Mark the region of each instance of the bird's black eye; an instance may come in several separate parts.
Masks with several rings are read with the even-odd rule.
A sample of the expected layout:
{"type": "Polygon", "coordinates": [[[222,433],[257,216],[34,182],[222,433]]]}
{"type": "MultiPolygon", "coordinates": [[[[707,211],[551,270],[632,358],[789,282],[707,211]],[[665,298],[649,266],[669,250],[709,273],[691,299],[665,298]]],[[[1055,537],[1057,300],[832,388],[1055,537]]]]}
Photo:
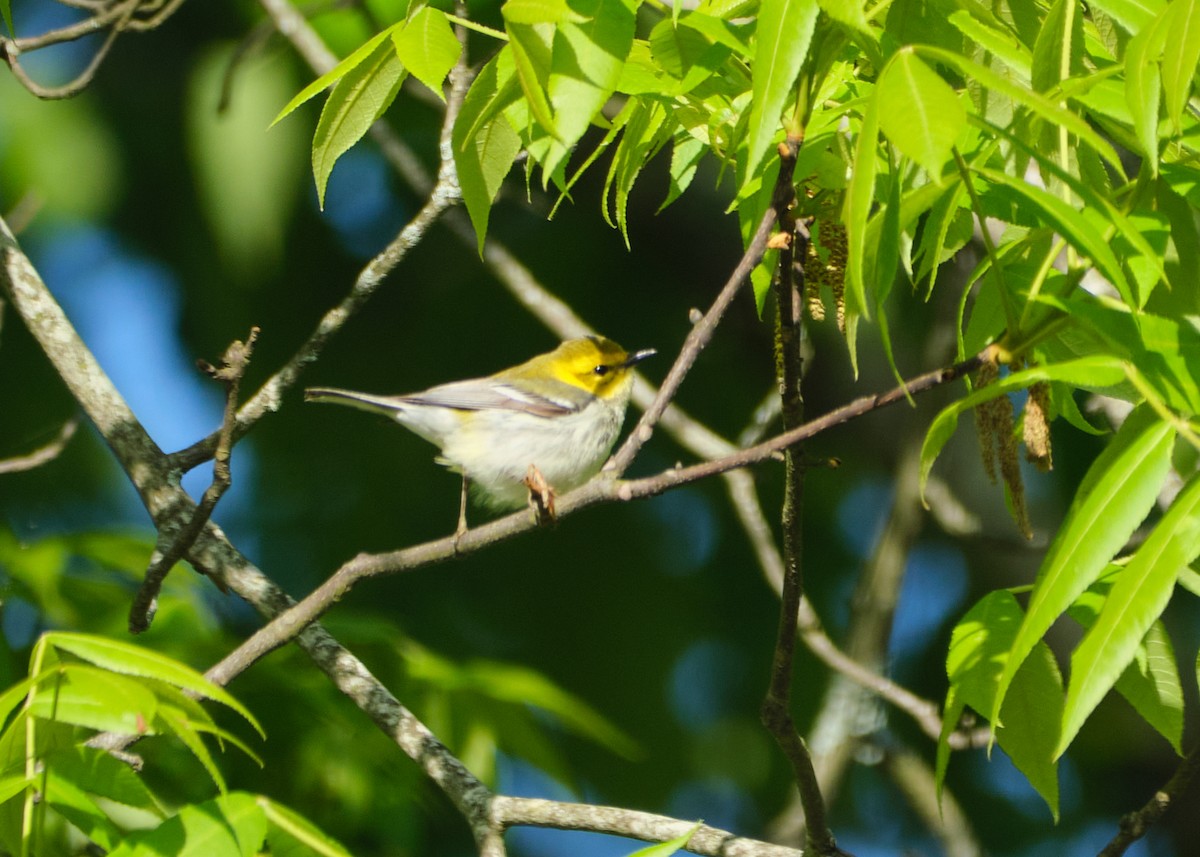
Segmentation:
{"type": "Polygon", "coordinates": [[[597,375],[601,377],[605,375],[610,371],[611,367],[605,364],[601,364],[594,367],[593,372],[597,375]]]}

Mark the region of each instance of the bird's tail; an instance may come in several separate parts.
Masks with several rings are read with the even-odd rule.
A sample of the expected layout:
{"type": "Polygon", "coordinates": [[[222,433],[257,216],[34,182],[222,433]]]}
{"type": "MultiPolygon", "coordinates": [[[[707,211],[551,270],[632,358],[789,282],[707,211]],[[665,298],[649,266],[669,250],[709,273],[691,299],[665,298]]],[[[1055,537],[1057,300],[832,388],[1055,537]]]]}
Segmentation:
{"type": "Polygon", "coordinates": [[[328,403],[341,404],[369,412],[395,417],[397,411],[403,407],[402,397],[371,394],[337,388],[318,387],[306,389],[304,394],[306,402],[328,403]]]}

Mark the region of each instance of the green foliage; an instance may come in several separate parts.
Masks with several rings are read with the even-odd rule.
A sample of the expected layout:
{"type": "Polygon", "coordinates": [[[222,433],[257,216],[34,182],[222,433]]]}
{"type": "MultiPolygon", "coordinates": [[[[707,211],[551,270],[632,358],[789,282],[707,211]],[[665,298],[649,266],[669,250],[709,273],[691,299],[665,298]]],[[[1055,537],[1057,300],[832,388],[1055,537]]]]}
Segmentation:
{"type": "Polygon", "coordinates": [[[0,846],[10,853],[37,854],[63,853],[58,840],[73,830],[111,854],[246,855],[259,854],[265,842],[294,854],[344,855],[348,853],[304,819],[264,797],[226,790],[225,781],[202,737],[207,734],[250,751],[238,738],[217,725],[195,698],[206,698],[225,704],[262,733],[257,721],[241,703],[186,665],[153,651],[105,637],[75,632],[44,633],[31,651],[29,676],[0,695],[0,846]],[[170,810],[128,764],[86,742],[103,730],[147,740],[170,733],[197,756],[222,794],[211,801],[170,810]]]}

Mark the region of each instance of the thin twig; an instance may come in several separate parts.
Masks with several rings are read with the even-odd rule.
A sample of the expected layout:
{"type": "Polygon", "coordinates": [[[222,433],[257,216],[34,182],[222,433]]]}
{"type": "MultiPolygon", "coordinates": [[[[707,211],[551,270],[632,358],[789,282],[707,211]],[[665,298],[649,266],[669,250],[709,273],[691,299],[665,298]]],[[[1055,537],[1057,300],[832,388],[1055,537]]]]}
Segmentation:
{"type": "MultiPolygon", "coordinates": [[[[762,722],[790,763],[807,823],[807,846],[819,855],[841,855],[828,823],[824,800],[808,748],[797,728],[791,713],[793,670],[797,630],[797,617],[803,595],[802,544],[803,466],[799,460],[803,452],[798,444],[784,450],[785,476],[782,516],[783,542],[783,573],[777,634],[771,662],[770,679],[761,710],[762,722]]],[[[794,198],[792,178],[801,140],[791,135],[779,148],[780,164],[771,213],[780,225],[780,252],[773,288],[776,299],[776,372],[785,431],[803,424],[801,337],[799,290],[794,279],[793,252],[801,259],[807,251],[806,234],[798,227],[790,211],[794,198]]]]}
{"type": "Polygon", "coordinates": [[[31,470],[50,462],[59,456],[78,429],[79,421],[77,417],[72,417],[66,421],[57,433],[53,440],[25,455],[0,460],[0,475],[4,475],[31,470]]]}
{"type": "MultiPolygon", "coordinates": [[[[46,100],[59,100],[75,96],[89,85],[118,37],[125,29],[137,8],[140,0],[128,0],[123,4],[113,7],[116,14],[108,27],[108,34],[87,65],[74,79],[60,86],[48,87],[39,84],[30,77],[19,62],[22,47],[19,41],[0,39],[0,54],[8,64],[14,76],[22,86],[37,97],[46,100]]],[[[70,38],[79,38],[78,34],[70,38]]]]}
{"type": "Polygon", "coordinates": [[[241,380],[248,368],[259,329],[253,326],[245,342],[235,340],[225,351],[221,367],[215,367],[202,360],[198,361],[199,368],[226,387],[225,406],[218,445],[214,458],[213,479],[186,524],[176,533],[169,535],[166,527],[159,532],[159,545],[167,543],[166,549],[156,548],[142,583],[131,605],[128,626],[131,633],[140,634],[149,628],[157,607],[157,598],[166,576],[192,546],[211,516],[217,504],[233,482],[229,463],[232,455],[233,429],[241,380]]]}
{"type": "Polygon", "coordinates": [[[1142,808],[1126,815],[1121,819],[1118,832],[1099,853],[1098,857],[1120,857],[1135,842],[1143,837],[1154,824],[1158,822],[1182,794],[1200,770],[1200,743],[1183,758],[1167,783],[1152,796],[1142,808]]]}
{"type": "Polygon", "coordinates": [[[656,396],[622,446],[604,467],[604,472],[617,476],[624,473],[644,444],[651,438],[654,428],[675,396],[680,386],[701,352],[710,341],[718,324],[742,285],[762,259],[766,249],[768,238],[776,219],[775,208],[769,208],[762,217],[744,253],[708,311],[693,325],[674,363],[660,386],[656,396]]]}

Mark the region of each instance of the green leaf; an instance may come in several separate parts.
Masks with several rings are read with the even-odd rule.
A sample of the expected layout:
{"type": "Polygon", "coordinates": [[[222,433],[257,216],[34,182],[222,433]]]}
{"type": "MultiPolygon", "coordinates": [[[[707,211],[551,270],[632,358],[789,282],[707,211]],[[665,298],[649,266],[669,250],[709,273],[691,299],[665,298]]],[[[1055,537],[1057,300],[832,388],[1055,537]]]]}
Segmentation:
{"type": "MultiPolygon", "coordinates": [[[[1200,413],[1200,332],[1194,318],[1169,318],[1144,312],[1135,314],[1119,303],[1105,300],[1083,293],[1078,293],[1056,305],[1069,314],[1072,320],[1083,325],[1106,345],[1109,352],[1123,358],[1134,367],[1136,376],[1142,378],[1171,408],[1180,413],[1200,413]]],[[[1140,393],[1131,390],[1130,401],[1140,401],[1140,393]]],[[[1047,304],[1054,304],[1054,300],[1046,299],[1047,304]]]]}
{"type": "Polygon", "coordinates": [[[41,799],[56,810],[88,838],[104,849],[112,849],[121,838],[121,832],[91,798],[71,780],[60,775],[51,767],[47,773],[45,789],[41,799]]]}
{"type": "Polygon", "coordinates": [[[691,11],[681,16],[678,20],[679,25],[690,29],[702,34],[715,43],[725,45],[741,58],[751,58],[751,48],[743,36],[744,29],[734,25],[726,20],[696,11],[691,11]]]}
{"type": "Polygon", "coordinates": [[[163,703],[159,707],[159,714],[156,724],[160,730],[175,735],[202,765],[220,792],[227,793],[227,788],[224,778],[211,753],[196,728],[195,722],[191,721],[183,709],[163,703]]]}
{"type": "Polygon", "coordinates": [[[1026,617],[1014,642],[999,681],[994,708],[986,714],[996,724],[1006,691],[1020,665],[1049,628],[1098,576],[1150,511],[1169,467],[1174,430],[1145,405],[1132,412],[1110,443],[1091,465],[1039,570],[1030,599],[1026,617]]]}
{"type": "Polygon", "coordinates": [[[1001,171],[978,167],[974,171],[996,185],[1004,186],[1035,206],[1044,219],[1051,225],[1082,254],[1090,258],[1099,271],[1118,291],[1127,304],[1135,306],[1135,299],[1125,274],[1108,241],[1092,223],[1069,203],[1049,192],[1026,182],[1023,178],[1014,178],[1001,171]]]}
{"type": "Polygon", "coordinates": [[[683,834],[671,840],[630,853],[627,857],[670,857],[686,847],[691,838],[699,828],[702,823],[698,822],[683,834]]]}
{"type": "MultiPolygon", "coordinates": [[[[833,20],[845,25],[855,32],[867,38],[866,45],[874,45],[878,40],[875,32],[871,29],[865,14],[861,0],[818,0],[821,9],[833,20]]],[[[869,57],[874,61],[877,57],[877,51],[875,56],[869,57]]]]}
{"type": "Polygon", "coordinates": [[[1160,622],[1154,622],[1141,642],[1132,661],[1117,680],[1115,688],[1153,728],[1166,738],[1177,754],[1182,755],[1182,743],[1184,712],[1183,691],[1174,650],[1165,626],[1160,622]]]}
{"type": "Polygon", "coordinates": [[[260,795],[256,797],[256,802],[263,812],[269,826],[266,836],[273,857],[307,857],[314,854],[320,857],[351,857],[350,853],[336,840],[326,834],[310,821],[286,806],[260,795]]]}
{"type": "Polygon", "coordinates": [[[877,94],[873,92],[864,105],[861,126],[855,146],[851,177],[845,196],[843,219],[847,233],[847,257],[845,273],[846,287],[846,310],[849,315],[870,317],[864,273],[867,262],[865,258],[867,224],[874,198],[878,161],[879,108],[877,94]]]}
{"type": "Polygon", "coordinates": [[[323,209],[325,190],[329,176],[338,158],[358,142],[371,126],[391,105],[406,75],[406,70],[397,56],[394,44],[388,39],[377,44],[369,55],[337,81],[324,106],[314,134],[312,164],[320,205],[323,209]]]}
{"type": "Polygon", "coordinates": [[[933,47],[921,45],[912,47],[916,53],[931,60],[957,69],[961,75],[998,94],[1006,96],[1025,107],[1051,126],[1061,125],[1098,153],[1119,175],[1124,176],[1124,168],[1112,144],[1099,135],[1082,117],[1040,94],[1020,86],[987,67],[956,53],[933,47]]]}
{"type": "Polygon", "coordinates": [[[922,447],[920,485],[922,498],[928,476],[937,457],[956,429],[958,417],[964,412],[987,400],[1023,389],[1040,381],[1057,381],[1080,387],[1108,387],[1122,382],[1126,378],[1123,361],[1109,355],[1094,355],[1069,361],[1037,366],[1009,374],[997,382],[976,390],[969,395],[944,408],[935,418],[928,431],[922,447]]]}
{"type": "Polygon", "coordinates": [[[46,766],[61,778],[69,780],[85,792],[131,807],[149,812],[162,817],[164,813],[162,808],[142,778],[127,763],[120,761],[107,752],[84,746],[77,746],[48,754],[44,759],[46,766]]]}
{"type": "Polygon", "coordinates": [[[698,30],[685,26],[674,26],[670,20],[664,18],[652,28],[649,41],[653,59],[663,71],[678,79],[682,79],[687,73],[712,46],[712,42],[698,30]]]}
{"type": "Polygon", "coordinates": [[[237,712],[258,731],[260,735],[264,735],[262,728],[250,712],[228,692],[188,666],[161,654],[129,643],[87,634],[66,632],[51,632],[42,636],[45,643],[112,672],[160,680],[169,685],[193,692],[223,704],[237,712]]]}
{"type": "Polygon", "coordinates": [[[960,203],[966,196],[966,189],[959,176],[950,176],[947,180],[947,186],[933,206],[922,228],[918,252],[919,265],[913,277],[915,283],[929,277],[928,295],[933,293],[941,264],[968,240],[973,232],[973,218],[970,211],[961,207],[960,203]],[[955,229],[957,235],[953,241],[949,241],[951,229],[955,229]]]}
{"type": "Polygon", "coordinates": [[[254,796],[241,792],[234,792],[200,804],[183,806],[179,813],[152,830],[135,832],[126,838],[108,857],[160,857],[167,854],[177,857],[256,857],[266,837],[267,821],[254,796]]]}
{"type": "Polygon", "coordinates": [[[452,147],[463,199],[477,236],[478,251],[482,255],[492,205],[521,148],[520,138],[500,110],[492,111],[492,116],[479,127],[476,122],[496,101],[500,90],[497,81],[498,56],[486,65],[476,78],[464,99],[459,117],[452,131],[452,147]]]}
{"type": "Polygon", "coordinates": [[[574,0],[574,7],[585,20],[581,23],[563,22],[555,35],[546,93],[553,111],[558,145],[553,145],[541,166],[546,173],[554,173],[613,94],[621,78],[623,67],[632,47],[636,20],[635,12],[629,0],[574,0]]]}
{"type": "MultiPolygon", "coordinates": [[[[1011,592],[1000,590],[988,594],[973,607],[954,628],[947,657],[947,673],[950,683],[938,748],[936,778],[939,795],[949,759],[948,736],[956,727],[965,705],[985,714],[994,707],[997,680],[1022,619],[1021,609],[1011,592]]],[[[1012,686],[1012,692],[1002,708],[1003,725],[997,724],[996,737],[1002,748],[1042,796],[1057,819],[1058,787],[1052,752],[1057,740],[1062,703],[1061,680],[1053,655],[1044,643],[1038,642],[1036,656],[1027,659],[1012,686]]]]}
{"type": "Polygon", "coordinates": [[[462,45],[455,36],[444,12],[429,6],[424,6],[406,24],[402,30],[393,30],[393,41],[399,61],[441,100],[445,101],[442,86],[447,75],[457,62],[462,50],[462,45]]]}
{"type": "Polygon", "coordinates": [[[958,29],[968,39],[996,57],[1011,69],[1017,73],[1022,82],[1028,83],[1031,75],[1032,56],[1029,50],[1016,35],[1009,31],[993,27],[980,21],[965,9],[959,9],[949,16],[948,21],[958,29]]]}
{"type": "Polygon", "coordinates": [[[0,15],[10,36],[15,38],[16,36],[11,14],[11,0],[0,0],[0,15]]]}
{"type": "Polygon", "coordinates": [[[781,126],[781,117],[788,105],[788,100],[807,54],[819,9],[817,0],[763,0],[759,12],[755,53],[752,69],[752,96],[749,117],[747,161],[742,183],[754,176],[781,126]]]}
{"type": "Polygon", "coordinates": [[[390,37],[393,31],[404,24],[400,22],[374,36],[340,62],[332,69],[319,77],[303,89],[283,108],[271,123],[273,125],[292,112],[300,105],[306,102],[318,93],[342,79],[345,75],[368,59],[384,41],[390,37]]]}
{"type": "Polygon", "coordinates": [[[28,786],[36,786],[40,776],[36,774],[32,777],[27,777],[22,774],[0,777],[0,805],[25,791],[28,786]]]}
{"type": "Polygon", "coordinates": [[[1142,639],[1165,608],[1175,587],[1179,571],[1200,555],[1200,475],[1192,477],[1116,579],[1100,614],[1073,654],[1071,676],[1064,715],[1063,731],[1056,755],[1065,751],[1084,722],[1135,656],[1142,639]]]}
{"type": "Polygon", "coordinates": [[[667,196],[659,208],[660,212],[677,199],[690,185],[697,171],[699,162],[709,149],[701,140],[689,136],[675,141],[672,150],[669,172],[670,182],[667,196]]]}
{"type": "Polygon", "coordinates": [[[1165,97],[1166,115],[1177,130],[1180,126],[1180,120],[1191,92],[1200,56],[1200,4],[1195,0],[1173,0],[1169,7],[1167,30],[1162,59],[1162,84],[1165,97]]]}
{"type": "Polygon", "coordinates": [[[552,58],[553,40],[556,28],[551,24],[544,23],[526,24],[506,19],[506,31],[509,35],[509,43],[517,74],[529,111],[541,126],[543,131],[552,138],[557,137],[553,115],[547,95],[546,88],[552,58]]]}
{"type": "Polygon", "coordinates": [[[1159,157],[1158,146],[1158,133],[1161,87],[1161,74],[1158,60],[1166,37],[1167,14],[1163,14],[1130,40],[1125,52],[1125,100],[1132,117],[1135,135],[1142,148],[1142,154],[1150,164],[1152,175],[1157,174],[1159,157]]]}
{"type": "Polygon", "coordinates": [[[585,17],[574,13],[567,0],[507,0],[501,10],[505,21],[520,24],[540,24],[545,23],[556,24],[567,21],[584,21],[585,17]]]}
{"type": "Polygon", "coordinates": [[[1113,18],[1127,31],[1131,33],[1136,33],[1142,30],[1166,5],[1166,0],[1099,0],[1089,4],[1094,6],[1113,18]]]}
{"type": "Polygon", "coordinates": [[[56,675],[39,688],[29,709],[31,714],[44,720],[54,720],[100,731],[113,731],[125,734],[139,734],[149,729],[157,710],[157,698],[143,683],[105,670],[77,664],[62,665],[56,675]]]}
{"type": "Polygon", "coordinates": [[[907,47],[895,53],[879,77],[875,97],[878,104],[880,128],[901,152],[922,166],[935,181],[939,181],[946,161],[950,158],[952,147],[966,126],[966,112],[954,90],[907,47]]]}
{"type": "Polygon", "coordinates": [[[1047,92],[1069,78],[1079,65],[1082,31],[1082,14],[1075,0],[1056,0],[1047,12],[1039,29],[1032,54],[1031,75],[1031,87],[1038,92],[1047,92]]]}

